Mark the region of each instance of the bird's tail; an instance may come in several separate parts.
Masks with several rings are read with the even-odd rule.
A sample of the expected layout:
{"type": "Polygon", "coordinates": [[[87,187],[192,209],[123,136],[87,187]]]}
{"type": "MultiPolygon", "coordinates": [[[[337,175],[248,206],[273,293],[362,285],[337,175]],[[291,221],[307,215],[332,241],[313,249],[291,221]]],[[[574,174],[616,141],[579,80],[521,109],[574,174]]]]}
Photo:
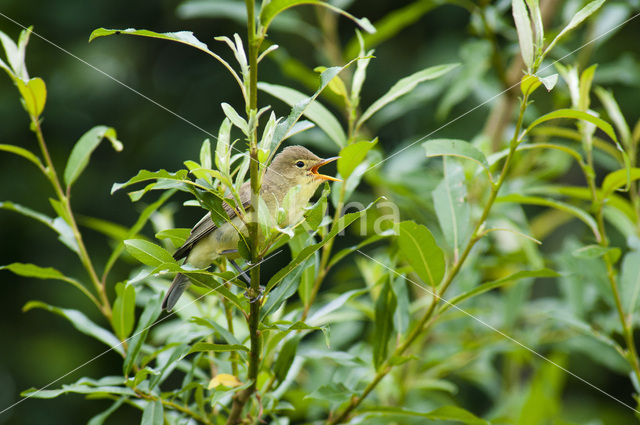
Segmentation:
{"type": "Polygon", "coordinates": [[[188,287],[190,285],[190,281],[188,277],[180,273],[175,276],[175,277],[163,300],[162,304],[162,308],[167,311],[171,311],[183,293],[188,287]]]}

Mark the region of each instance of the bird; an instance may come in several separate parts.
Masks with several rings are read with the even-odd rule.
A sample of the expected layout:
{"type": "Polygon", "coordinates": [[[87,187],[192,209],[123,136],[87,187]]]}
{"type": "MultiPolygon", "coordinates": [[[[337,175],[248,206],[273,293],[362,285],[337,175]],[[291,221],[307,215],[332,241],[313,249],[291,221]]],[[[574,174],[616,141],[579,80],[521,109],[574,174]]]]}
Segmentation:
{"type": "MultiPolygon", "coordinates": [[[[278,214],[277,210],[291,189],[298,186],[294,201],[288,203],[290,209],[286,212],[284,226],[295,224],[302,219],[306,206],[320,184],[324,181],[343,181],[337,178],[318,173],[320,167],[338,159],[338,156],[325,159],[319,157],[303,146],[295,145],[284,148],[273,160],[264,173],[259,194],[267,206],[270,214],[274,217],[278,214]]],[[[207,213],[192,229],[190,235],[181,247],[177,249],[173,255],[174,259],[179,260],[185,258],[185,263],[198,268],[209,267],[219,256],[237,254],[237,247],[241,232],[247,234],[246,226],[229,205],[223,202],[223,206],[230,220],[217,227],[211,217],[211,212],[207,213]]],[[[180,297],[191,283],[186,275],[178,273],[173,280],[162,302],[162,308],[167,311],[171,311],[180,297]]],[[[239,198],[245,211],[251,207],[251,191],[250,182],[246,181],[239,190],[239,198]]]]}

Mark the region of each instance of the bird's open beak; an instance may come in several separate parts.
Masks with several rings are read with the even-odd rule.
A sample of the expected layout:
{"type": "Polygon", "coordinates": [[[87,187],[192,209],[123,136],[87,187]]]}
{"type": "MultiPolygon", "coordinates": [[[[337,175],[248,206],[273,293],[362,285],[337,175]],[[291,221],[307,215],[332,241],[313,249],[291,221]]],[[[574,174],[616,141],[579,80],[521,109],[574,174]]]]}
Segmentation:
{"type": "Polygon", "coordinates": [[[333,157],[322,160],[311,168],[310,170],[314,177],[319,179],[322,180],[328,180],[333,181],[342,182],[342,180],[337,178],[321,174],[318,173],[318,169],[322,166],[339,159],[339,157],[333,157]]]}

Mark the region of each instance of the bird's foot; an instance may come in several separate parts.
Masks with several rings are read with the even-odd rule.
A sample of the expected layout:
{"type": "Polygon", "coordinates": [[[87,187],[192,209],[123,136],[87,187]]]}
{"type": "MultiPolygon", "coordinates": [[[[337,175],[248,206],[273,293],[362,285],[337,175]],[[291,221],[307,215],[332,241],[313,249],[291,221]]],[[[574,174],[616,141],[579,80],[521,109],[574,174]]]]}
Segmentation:
{"type": "Polygon", "coordinates": [[[251,297],[249,293],[249,290],[245,291],[244,294],[249,300],[249,303],[253,304],[254,303],[262,298],[263,294],[264,294],[265,288],[264,286],[260,285],[259,288],[259,292],[255,297],[251,297]]]}

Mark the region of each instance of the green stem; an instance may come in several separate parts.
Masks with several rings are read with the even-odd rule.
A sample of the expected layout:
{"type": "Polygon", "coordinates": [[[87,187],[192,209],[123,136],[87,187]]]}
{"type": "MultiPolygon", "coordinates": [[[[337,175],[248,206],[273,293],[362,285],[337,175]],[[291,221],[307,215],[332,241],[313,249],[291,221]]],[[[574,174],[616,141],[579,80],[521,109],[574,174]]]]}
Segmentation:
{"type": "MultiPolygon", "coordinates": [[[[250,157],[251,211],[251,220],[248,224],[252,267],[250,271],[250,287],[247,292],[251,301],[248,322],[250,341],[251,346],[250,351],[247,380],[251,382],[250,386],[236,394],[233,398],[232,406],[227,421],[227,425],[233,425],[240,421],[244,406],[256,390],[256,382],[260,364],[261,342],[260,333],[258,329],[259,324],[261,304],[260,281],[260,239],[258,221],[259,191],[261,183],[257,141],[258,137],[257,128],[257,121],[253,119],[254,123],[249,141],[250,157]]],[[[247,113],[250,118],[255,116],[257,108],[258,54],[262,39],[256,35],[255,5],[253,0],[245,0],[247,12],[249,71],[249,103],[247,107],[247,113]]]]}
{"type": "MultiPolygon", "coordinates": [[[[636,378],[640,383],[640,365],[633,335],[633,326],[630,317],[625,316],[617,283],[613,263],[608,253],[603,256],[607,273],[607,277],[614,299],[616,309],[622,327],[624,340],[627,347],[626,357],[632,368],[636,378]]],[[[604,200],[599,198],[597,192],[596,177],[594,171],[594,163],[591,149],[587,149],[587,165],[582,167],[592,197],[599,234],[599,244],[604,248],[609,247],[609,242],[606,233],[603,210],[604,206],[604,200]]],[[[632,164],[635,164],[635,159],[632,164]]]]}
{"type": "MultiPolygon", "coordinates": [[[[615,272],[612,261],[608,253],[603,256],[607,272],[607,276],[614,299],[616,308],[623,331],[623,336],[627,350],[626,354],[627,360],[632,367],[636,379],[640,382],[640,365],[634,339],[633,331],[633,327],[630,316],[625,315],[618,286],[616,281],[615,272]]],[[[605,248],[609,245],[606,235],[606,231],[604,223],[603,210],[603,204],[600,200],[597,212],[597,220],[599,231],[601,236],[600,245],[605,248]]]]}
{"type": "Polygon", "coordinates": [[[433,291],[434,299],[427,310],[402,343],[398,345],[393,354],[379,367],[375,376],[359,396],[353,396],[347,406],[338,414],[329,418],[326,423],[332,425],[343,423],[377,385],[391,370],[393,366],[391,359],[402,356],[405,352],[421,334],[432,326],[435,321],[431,320],[438,304],[458,273],[474,246],[483,236],[482,228],[490,212],[498,193],[506,178],[519,141],[518,138],[521,130],[524,113],[527,107],[528,95],[526,94],[522,98],[518,119],[508,154],[505,160],[499,179],[492,185],[491,192],[480,217],[475,226],[471,236],[464,249],[459,259],[455,262],[438,291],[433,291]]]}
{"type": "MultiPolygon", "coordinates": [[[[106,292],[106,286],[102,284],[96,272],[83,240],[71,207],[69,190],[65,193],[61,184],[54,165],[48,150],[38,118],[34,116],[30,116],[33,128],[40,148],[46,164],[46,175],[51,183],[58,198],[62,205],[69,220],[69,224],[72,231],[78,247],[78,255],[94,286],[100,298],[100,303],[97,304],[100,310],[107,319],[111,319],[111,307],[106,292]]],[[[90,298],[95,304],[95,297],[90,298]]]]}

